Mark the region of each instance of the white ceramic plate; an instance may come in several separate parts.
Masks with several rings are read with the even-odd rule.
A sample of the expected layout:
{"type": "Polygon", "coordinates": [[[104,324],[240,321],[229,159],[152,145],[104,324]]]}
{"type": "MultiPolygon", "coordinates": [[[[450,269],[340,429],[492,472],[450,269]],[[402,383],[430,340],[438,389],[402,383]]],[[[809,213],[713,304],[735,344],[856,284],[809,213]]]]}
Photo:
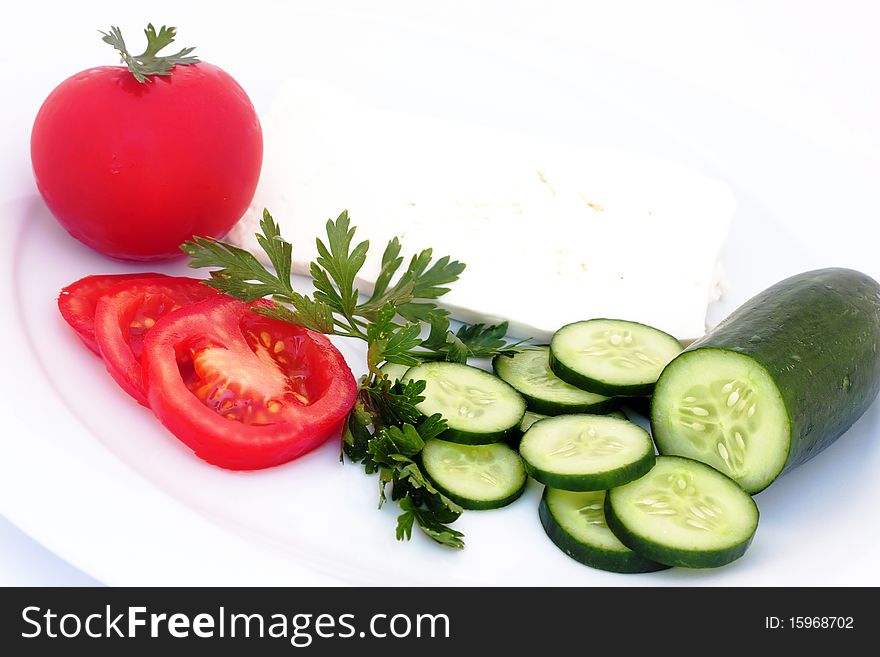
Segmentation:
{"type": "MultiPolygon", "coordinates": [[[[376,511],[376,478],[365,476],[357,465],[340,465],[335,441],[291,464],[263,472],[231,473],[204,464],[164,430],[151,415],[121,392],[105,373],[101,361],[85,350],[57,313],[54,301],[61,286],[88,273],[138,270],[130,266],[112,263],[76,243],[54,222],[37,197],[2,206],[2,218],[13,234],[0,261],[13,264],[2,280],[2,333],[6,349],[2,397],[11,404],[11,424],[4,429],[1,487],[4,512],[42,542],[99,579],[111,583],[185,584],[250,583],[548,584],[613,585],[682,583],[729,584],[766,583],[796,577],[841,582],[833,571],[817,572],[810,564],[831,554],[837,540],[827,527],[832,518],[855,544],[868,544],[878,486],[870,476],[879,459],[869,448],[870,432],[879,425],[876,406],[843,441],[757,498],[764,514],[758,536],[747,558],[716,572],[673,571],[626,577],[584,568],[559,552],[545,537],[535,515],[541,487],[533,482],[522,499],[502,511],[468,513],[456,524],[467,536],[468,548],[460,553],[441,548],[418,534],[410,544],[394,541],[394,506],[376,511]]],[[[789,240],[780,228],[764,224],[762,230],[773,237],[762,250],[751,250],[750,259],[764,260],[789,240]]],[[[735,258],[728,258],[732,298],[758,281],[744,278],[735,258]]],[[[355,373],[364,368],[361,345],[340,344],[355,373]]],[[[741,235],[753,234],[758,227],[743,218],[731,239],[731,251],[741,235]]],[[[808,264],[804,256],[791,254],[776,266],[792,270],[808,264]]],[[[860,559],[872,560],[867,551],[847,555],[847,574],[860,559]]],[[[161,268],[168,273],[184,273],[183,263],[161,268]]]]}
{"type": "MultiPolygon", "coordinates": [[[[27,185],[1,197],[0,284],[0,407],[0,513],[72,564],[108,584],[345,584],[745,585],[880,584],[880,572],[871,548],[880,537],[875,501],[880,497],[880,404],[876,403],[843,440],[757,497],[763,518],[753,546],[745,558],[718,571],[692,572],[677,569],[649,575],[620,576],[586,568],[565,557],[545,536],[536,517],[540,487],[533,483],[521,500],[501,511],[466,513],[456,526],[466,533],[468,547],[460,553],[441,548],[417,533],[410,544],[394,541],[394,505],[377,512],[376,480],[357,467],[338,463],[338,445],[331,444],[289,465],[256,473],[229,473],[204,464],[167,433],[150,414],[122,393],[59,317],[54,302],[60,287],[86,274],[138,270],[100,257],[65,235],[27,185]]],[[[786,275],[816,266],[847,265],[879,277],[876,258],[878,202],[873,183],[831,152],[725,100],[602,53],[590,52],[589,85],[572,82],[586,51],[568,52],[507,44],[503,50],[483,46],[483,37],[349,15],[331,15],[316,31],[308,14],[273,23],[255,11],[236,18],[253,34],[259,27],[278,33],[263,40],[276,54],[242,52],[231,40],[213,36],[212,61],[235,63],[231,72],[249,84],[258,106],[265,107],[277,76],[287,73],[325,77],[397,108],[533,130],[537,136],[590,145],[609,145],[678,159],[732,185],[740,208],[723,259],[730,280],[727,298],[709,311],[714,322],[754,293],[786,275]],[[338,49],[322,49],[332,32],[333,43],[357,45],[363,58],[354,63],[338,49]],[[634,101],[638,91],[656,94],[654,107],[634,101]]],[[[77,6],[70,11],[77,29],[102,25],[97,12],[77,6]]],[[[68,23],[59,19],[54,48],[73,51],[68,23]]],[[[50,52],[42,66],[44,81],[61,74],[50,52]]],[[[356,372],[364,362],[357,348],[342,345],[356,372]]],[[[199,23],[196,10],[178,18],[181,25],[199,23]]],[[[15,129],[24,135],[29,126],[23,115],[15,129]]],[[[27,171],[28,163],[23,155],[13,170],[27,171]]],[[[199,43],[224,29],[214,24],[199,43]]],[[[182,262],[161,269],[181,274],[182,262]]],[[[35,100],[49,89],[27,90],[35,100]]]]}

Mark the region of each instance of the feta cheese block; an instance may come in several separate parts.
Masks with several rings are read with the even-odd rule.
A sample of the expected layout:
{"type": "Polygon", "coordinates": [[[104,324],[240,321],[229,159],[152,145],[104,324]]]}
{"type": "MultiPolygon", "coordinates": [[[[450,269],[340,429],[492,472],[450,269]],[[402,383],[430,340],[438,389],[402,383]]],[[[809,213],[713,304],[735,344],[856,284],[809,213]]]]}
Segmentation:
{"type": "Polygon", "coordinates": [[[262,176],[251,208],[230,234],[231,241],[256,253],[261,252],[254,237],[263,208],[268,208],[293,246],[295,272],[306,274],[308,262],[316,257],[315,236],[323,236],[325,222],[347,208],[359,239],[370,239],[370,255],[358,282],[361,293],[370,292],[386,242],[397,235],[407,256],[431,246],[435,256],[449,255],[468,266],[441,303],[464,322],[511,322],[511,335],[545,340],[563,324],[590,318],[620,318],[652,325],[685,340],[704,334],[707,305],[721,294],[718,258],[736,206],[729,187],[678,164],[638,154],[605,150],[581,150],[491,128],[372,107],[340,91],[309,82],[288,81],[262,120],[265,148],[262,176]]]}

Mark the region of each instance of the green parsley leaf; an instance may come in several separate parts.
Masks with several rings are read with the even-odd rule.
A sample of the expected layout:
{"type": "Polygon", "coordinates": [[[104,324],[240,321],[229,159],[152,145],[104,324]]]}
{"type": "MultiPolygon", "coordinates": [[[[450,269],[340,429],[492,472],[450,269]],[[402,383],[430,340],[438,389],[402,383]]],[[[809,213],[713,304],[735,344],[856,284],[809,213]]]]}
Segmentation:
{"type": "Polygon", "coordinates": [[[260,306],[253,308],[254,312],[264,316],[299,325],[314,331],[331,335],[334,331],[335,324],[332,312],[325,304],[318,303],[306,296],[294,292],[288,295],[273,295],[272,299],[275,301],[286,302],[296,310],[293,311],[288,307],[279,303],[269,306],[260,306]]]}
{"type": "Polygon", "coordinates": [[[365,406],[372,411],[374,422],[386,425],[400,425],[406,423],[414,424],[418,422],[422,415],[415,406],[424,400],[423,392],[426,386],[426,382],[413,380],[403,383],[399,382],[392,384],[387,378],[377,379],[375,385],[362,388],[362,394],[366,399],[365,406]]]}
{"type": "Polygon", "coordinates": [[[526,341],[508,344],[505,339],[508,329],[508,322],[503,322],[497,325],[485,325],[480,323],[472,325],[462,325],[456,333],[456,337],[467,350],[469,358],[490,358],[496,355],[512,355],[519,351],[518,347],[526,341]]]}
{"type": "Polygon", "coordinates": [[[275,271],[275,278],[287,291],[292,292],[291,276],[292,260],[292,245],[281,237],[280,227],[274,220],[268,210],[264,209],[260,225],[262,233],[257,233],[256,238],[261,247],[268,257],[275,271]]]}
{"type": "Polygon", "coordinates": [[[397,540],[410,539],[412,531],[413,523],[416,522],[422,531],[437,542],[455,549],[464,549],[463,533],[448,527],[446,523],[441,521],[428,509],[418,506],[408,494],[399,501],[399,506],[404,512],[398,517],[397,532],[397,540]]]}
{"type": "Polygon", "coordinates": [[[399,503],[400,508],[405,510],[397,519],[396,536],[397,540],[410,540],[412,535],[412,531],[415,519],[415,513],[414,504],[411,498],[407,497],[399,503]]]}
{"type": "Polygon", "coordinates": [[[343,451],[354,463],[365,462],[368,456],[369,443],[373,436],[370,430],[372,419],[359,399],[347,419],[343,431],[343,451]]]}
{"type": "Polygon", "coordinates": [[[119,53],[122,61],[138,82],[145,83],[149,81],[149,76],[155,75],[164,76],[170,75],[174,66],[195,64],[201,61],[195,56],[189,56],[195,47],[184,48],[172,55],[159,55],[158,53],[173,42],[176,35],[176,28],[164,26],[157,32],[152,24],[148,24],[145,33],[147,40],[147,47],[141,55],[131,55],[126,45],[119,27],[112,26],[109,32],[102,32],[102,41],[114,47],[119,53]]]}
{"type": "Polygon", "coordinates": [[[343,211],[335,221],[328,220],[326,227],[328,246],[319,238],[315,241],[319,255],[316,261],[310,266],[316,289],[315,299],[327,303],[335,311],[350,319],[354,316],[358,300],[358,291],[354,286],[355,277],[364,264],[369,246],[368,240],[361,242],[352,248],[352,242],[356,229],[350,226],[348,211],[343,211]]]}

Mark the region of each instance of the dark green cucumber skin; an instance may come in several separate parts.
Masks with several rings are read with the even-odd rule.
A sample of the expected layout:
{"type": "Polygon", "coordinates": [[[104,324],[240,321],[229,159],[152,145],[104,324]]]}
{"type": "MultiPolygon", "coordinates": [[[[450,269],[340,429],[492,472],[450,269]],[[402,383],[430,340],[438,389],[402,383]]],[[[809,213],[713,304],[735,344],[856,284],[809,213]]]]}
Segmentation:
{"type": "Polygon", "coordinates": [[[769,373],[782,397],[790,423],[790,445],[786,461],[778,476],[799,466],[834,443],[870,406],[880,390],[880,284],[865,274],[850,269],[828,268],[803,273],[781,281],[746,302],[708,334],[691,345],[679,357],[700,349],[728,350],[751,357],[769,373]]]}
{"type": "Polygon", "coordinates": [[[427,475],[432,484],[438,491],[463,508],[469,510],[490,510],[504,507],[510,504],[519,498],[525,490],[528,482],[528,476],[523,478],[523,482],[519,489],[509,496],[496,500],[490,500],[478,501],[468,498],[462,497],[437,483],[435,479],[431,477],[426,468],[422,467],[423,470],[427,475]]]}
{"type": "Polygon", "coordinates": [[[584,375],[568,367],[557,359],[551,349],[549,362],[551,371],[558,377],[567,383],[583,390],[611,397],[634,397],[650,395],[654,391],[655,383],[628,385],[609,385],[603,382],[584,375]]]}
{"type": "Polygon", "coordinates": [[[519,391],[521,395],[526,401],[528,410],[541,414],[553,416],[563,414],[606,414],[617,409],[619,405],[619,401],[615,398],[610,398],[604,401],[593,404],[579,404],[566,405],[555,402],[551,402],[531,396],[519,391]]]}
{"type": "Polygon", "coordinates": [[[500,355],[493,358],[492,365],[497,376],[516,389],[519,394],[525,399],[528,410],[540,414],[552,416],[564,414],[606,414],[617,409],[620,404],[618,399],[612,397],[603,401],[592,404],[566,404],[552,401],[532,396],[517,388],[503,377],[498,369],[497,362],[502,358],[508,357],[500,355]]]}
{"type": "Polygon", "coordinates": [[[669,566],[652,561],[633,551],[627,552],[617,552],[594,546],[585,545],[567,533],[555,520],[547,502],[547,488],[544,493],[539,504],[539,517],[546,534],[555,545],[568,556],[582,564],[598,569],[610,572],[629,574],[655,572],[669,568],[669,566]]]}
{"type": "Polygon", "coordinates": [[[513,431],[506,435],[503,440],[505,444],[506,444],[514,450],[518,450],[518,447],[524,433],[517,427],[515,431],[513,431]]]}
{"type": "Polygon", "coordinates": [[[448,428],[441,433],[438,438],[451,442],[469,445],[484,445],[503,441],[516,434],[519,430],[519,424],[522,418],[517,423],[508,429],[502,431],[489,433],[475,433],[452,428],[448,428]]]}
{"type": "Polygon", "coordinates": [[[668,565],[695,569],[714,568],[724,566],[742,557],[746,552],[754,537],[754,533],[745,540],[738,544],[721,550],[703,551],[691,551],[671,548],[649,540],[631,531],[624,525],[616,514],[613,507],[613,491],[609,491],[605,498],[605,513],[607,526],[623,544],[647,558],[668,565]]]}
{"type": "Polygon", "coordinates": [[[618,398],[612,398],[593,404],[573,404],[567,405],[556,402],[552,402],[531,396],[519,390],[519,394],[525,399],[527,405],[527,409],[533,412],[545,415],[552,416],[567,414],[596,414],[600,415],[607,414],[617,409],[620,406],[618,398]]]}
{"type": "Polygon", "coordinates": [[[552,488],[575,492],[584,492],[606,490],[629,483],[643,476],[652,469],[655,463],[655,455],[652,450],[636,461],[611,471],[587,474],[562,474],[550,472],[535,467],[524,457],[522,458],[526,471],[535,480],[552,488]]]}

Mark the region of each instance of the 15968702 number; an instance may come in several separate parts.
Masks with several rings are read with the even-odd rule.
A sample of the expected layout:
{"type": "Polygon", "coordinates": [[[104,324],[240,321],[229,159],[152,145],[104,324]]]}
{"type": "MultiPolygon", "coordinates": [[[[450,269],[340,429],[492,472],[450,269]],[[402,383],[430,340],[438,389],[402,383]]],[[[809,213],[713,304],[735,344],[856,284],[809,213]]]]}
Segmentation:
{"type": "Polygon", "coordinates": [[[850,616],[793,616],[785,618],[778,616],[766,616],[764,619],[764,627],[771,630],[782,629],[793,629],[797,630],[804,629],[824,629],[839,630],[854,629],[854,617],[850,616]]]}
{"type": "Polygon", "coordinates": [[[794,616],[789,618],[790,627],[793,629],[853,629],[853,617],[803,616],[794,616]]]}

